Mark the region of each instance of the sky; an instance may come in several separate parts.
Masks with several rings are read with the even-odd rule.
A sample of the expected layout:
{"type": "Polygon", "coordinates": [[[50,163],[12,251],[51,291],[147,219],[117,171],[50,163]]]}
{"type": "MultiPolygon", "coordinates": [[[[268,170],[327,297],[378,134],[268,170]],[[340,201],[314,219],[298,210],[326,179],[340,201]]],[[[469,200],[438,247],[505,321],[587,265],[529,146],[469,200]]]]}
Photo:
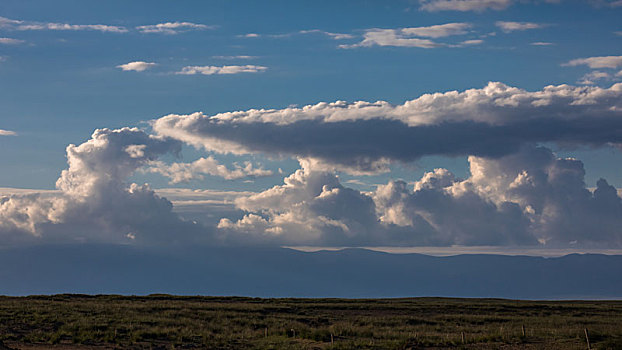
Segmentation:
{"type": "Polygon", "coordinates": [[[418,251],[476,251],[481,247],[497,252],[535,251],[583,251],[622,249],[622,4],[621,0],[555,1],[471,0],[353,1],[68,1],[3,0],[0,4],[0,243],[5,247],[64,243],[96,243],[164,247],[172,245],[214,246],[363,247],[418,251]]]}

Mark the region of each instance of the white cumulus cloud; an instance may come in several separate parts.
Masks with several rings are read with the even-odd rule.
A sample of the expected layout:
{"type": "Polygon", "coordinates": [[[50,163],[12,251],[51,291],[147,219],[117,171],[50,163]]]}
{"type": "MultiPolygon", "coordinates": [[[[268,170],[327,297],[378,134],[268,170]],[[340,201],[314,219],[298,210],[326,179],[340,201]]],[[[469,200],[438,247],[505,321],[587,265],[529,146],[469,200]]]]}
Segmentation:
{"type": "Polygon", "coordinates": [[[0,234],[5,244],[13,242],[74,242],[79,241],[120,243],[128,241],[128,233],[132,233],[132,241],[145,243],[160,241],[172,242],[193,239],[187,235],[198,234],[201,230],[196,225],[182,220],[173,212],[171,202],[157,195],[149,186],[126,182],[128,178],[138,169],[155,160],[163,154],[179,152],[181,146],[179,142],[150,135],[136,128],[123,128],[118,130],[97,129],[89,140],[79,145],[68,145],[67,150],[68,169],[63,170],[56,184],[58,191],[44,195],[36,194],[14,194],[0,198],[0,234]]]}
{"type": "Polygon", "coordinates": [[[300,169],[284,179],[284,183],[260,193],[239,197],[235,201],[236,206],[247,213],[240,220],[222,219],[218,227],[225,240],[249,242],[270,242],[278,244],[332,246],[418,246],[448,246],[453,245],[474,246],[528,246],[567,247],[571,246],[594,247],[622,247],[622,233],[617,229],[622,222],[622,201],[615,189],[601,178],[593,191],[585,187],[583,163],[575,159],[558,158],[547,148],[527,146],[516,153],[499,158],[469,157],[471,176],[464,180],[458,179],[450,171],[441,168],[427,173],[411,187],[401,180],[391,181],[366,194],[343,186],[334,173],[315,170],[303,159],[300,169]]]}
{"type": "Polygon", "coordinates": [[[591,57],[574,59],[568,62],[563,64],[563,66],[573,66],[586,65],[592,69],[607,68],[615,68],[622,67],[622,56],[598,56],[596,57],[591,57]]]}
{"type": "Polygon", "coordinates": [[[151,68],[157,65],[157,64],[152,62],[138,61],[134,61],[128,63],[116,66],[116,67],[121,69],[124,71],[132,71],[141,72],[151,68]]]}

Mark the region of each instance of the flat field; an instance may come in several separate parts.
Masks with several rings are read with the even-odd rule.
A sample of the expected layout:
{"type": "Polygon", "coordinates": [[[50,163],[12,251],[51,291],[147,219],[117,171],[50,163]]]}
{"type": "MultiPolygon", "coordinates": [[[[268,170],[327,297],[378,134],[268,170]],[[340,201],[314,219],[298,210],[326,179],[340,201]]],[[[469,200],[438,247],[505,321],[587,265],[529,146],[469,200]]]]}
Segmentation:
{"type": "Polygon", "coordinates": [[[233,297],[186,297],[155,295],[142,297],[120,296],[54,295],[56,296],[0,297],[0,349],[114,349],[340,349],[587,349],[586,328],[592,349],[622,349],[622,301],[522,301],[491,299],[408,298],[402,299],[268,299],[233,297]]]}

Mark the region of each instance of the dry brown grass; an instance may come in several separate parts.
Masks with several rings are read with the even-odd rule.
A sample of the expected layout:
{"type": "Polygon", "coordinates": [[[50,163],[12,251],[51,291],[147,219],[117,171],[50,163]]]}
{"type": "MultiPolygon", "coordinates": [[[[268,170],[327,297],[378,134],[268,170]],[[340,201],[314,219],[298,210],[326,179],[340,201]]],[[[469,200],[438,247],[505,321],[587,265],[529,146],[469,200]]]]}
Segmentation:
{"type": "Polygon", "coordinates": [[[462,299],[428,298],[352,300],[342,299],[272,299],[217,297],[179,297],[160,295],[141,297],[58,295],[22,298],[0,297],[0,340],[10,347],[24,349],[56,348],[61,349],[116,348],[147,349],[157,348],[262,349],[445,349],[586,349],[584,329],[589,328],[593,349],[622,349],[622,302],[608,301],[577,301],[543,302],[484,299],[462,299]],[[526,327],[526,336],[522,335],[522,325],[526,327]],[[331,346],[331,333],[334,341],[331,346]]]}

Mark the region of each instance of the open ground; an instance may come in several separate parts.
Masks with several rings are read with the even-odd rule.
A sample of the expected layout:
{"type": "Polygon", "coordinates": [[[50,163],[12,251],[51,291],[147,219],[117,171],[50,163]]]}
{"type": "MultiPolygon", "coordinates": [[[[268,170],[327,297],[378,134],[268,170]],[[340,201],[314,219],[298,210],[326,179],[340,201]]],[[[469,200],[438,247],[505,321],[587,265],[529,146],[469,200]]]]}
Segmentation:
{"type": "Polygon", "coordinates": [[[410,298],[398,299],[268,299],[237,297],[215,297],[154,295],[146,296],[118,296],[57,295],[53,296],[0,297],[0,337],[5,347],[16,349],[111,349],[115,348],[148,349],[206,348],[211,349],[436,349],[448,348],[469,349],[587,349],[588,338],[592,349],[622,349],[622,301],[524,301],[493,299],[410,298]]]}

